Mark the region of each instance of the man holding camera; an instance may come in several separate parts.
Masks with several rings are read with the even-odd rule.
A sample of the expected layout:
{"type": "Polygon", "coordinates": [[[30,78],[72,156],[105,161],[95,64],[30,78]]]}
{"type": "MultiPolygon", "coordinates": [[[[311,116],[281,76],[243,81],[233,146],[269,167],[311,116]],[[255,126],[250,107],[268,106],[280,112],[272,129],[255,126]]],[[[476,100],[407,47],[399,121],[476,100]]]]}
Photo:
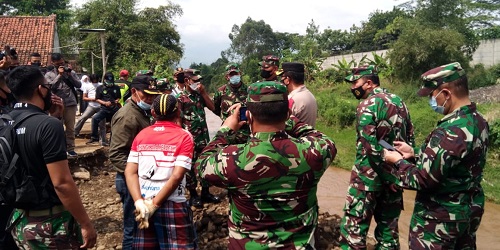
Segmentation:
{"type": "Polygon", "coordinates": [[[51,53],[51,60],[54,68],[46,73],[45,77],[52,91],[58,96],[63,99],[64,105],[63,121],[65,128],[65,132],[68,156],[73,157],[78,156],[74,150],[75,146],[75,121],[77,109],[77,97],[76,88],[81,88],[81,83],[75,72],[65,64],[65,61],[60,53],[51,53]]]}

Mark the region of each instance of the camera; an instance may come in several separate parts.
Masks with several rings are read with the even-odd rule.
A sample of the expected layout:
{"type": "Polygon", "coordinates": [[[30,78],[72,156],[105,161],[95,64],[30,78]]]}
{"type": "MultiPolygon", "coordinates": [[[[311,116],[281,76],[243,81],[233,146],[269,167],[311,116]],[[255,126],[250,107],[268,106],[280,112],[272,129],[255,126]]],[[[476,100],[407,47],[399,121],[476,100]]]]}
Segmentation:
{"type": "Polygon", "coordinates": [[[68,67],[64,66],[66,67],[62,67],[64,68],[64,72],[72,72],[72,69],[68,67]]]}

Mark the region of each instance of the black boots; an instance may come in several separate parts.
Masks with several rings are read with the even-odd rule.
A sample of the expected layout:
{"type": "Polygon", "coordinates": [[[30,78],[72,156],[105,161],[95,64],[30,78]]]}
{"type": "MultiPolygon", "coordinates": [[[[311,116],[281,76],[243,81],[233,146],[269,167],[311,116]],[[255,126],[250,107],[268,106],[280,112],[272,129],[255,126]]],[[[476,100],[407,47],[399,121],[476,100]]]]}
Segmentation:
{"type": "Polygon", "coordinates": [[[195,189],[193,190],[189,190],[190,194],[190,197],[189,202],[190,206],[193,206],[197,208],[201,208],[203,207],[202,202],[195,189]]]}

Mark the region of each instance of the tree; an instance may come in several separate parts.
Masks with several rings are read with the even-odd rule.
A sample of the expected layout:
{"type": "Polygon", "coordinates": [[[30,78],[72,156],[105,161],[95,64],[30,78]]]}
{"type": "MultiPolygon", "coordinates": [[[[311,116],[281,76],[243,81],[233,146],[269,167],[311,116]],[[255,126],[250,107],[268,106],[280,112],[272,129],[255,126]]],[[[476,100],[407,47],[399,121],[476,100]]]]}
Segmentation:
{"type": "Polygon", "coordinates": [[[352,49],[351,35],[349,32],[340,30],[325,29],[320,35],[317,40],[319,44],[320,49],[328,53],[328,55],[335,55],[339,54],[344,51],[348,51],[352,49]]]}

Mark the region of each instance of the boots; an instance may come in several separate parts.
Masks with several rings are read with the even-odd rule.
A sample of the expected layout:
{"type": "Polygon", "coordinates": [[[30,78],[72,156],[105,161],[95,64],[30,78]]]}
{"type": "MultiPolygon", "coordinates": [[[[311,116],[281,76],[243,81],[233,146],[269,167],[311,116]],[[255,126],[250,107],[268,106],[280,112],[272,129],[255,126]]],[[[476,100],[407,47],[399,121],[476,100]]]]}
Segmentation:
{"type": "Polygon", "coordinates": [[[219,203],[220,201],[220,197],[215,196],[211,194],[210,193],[208,188],[202,187],[201,196],[201,201],[205,203],[219,203]]]}
{"type": "Polygon", "coordinates": [[[197,208],[202,208],[203,206],[199,196],[198,195],[196,191],[196,189],[192,189],[194,190],[189,190],[190,193],[190,197],[189,202],[190,206],[193,206],[197,208]]]}

